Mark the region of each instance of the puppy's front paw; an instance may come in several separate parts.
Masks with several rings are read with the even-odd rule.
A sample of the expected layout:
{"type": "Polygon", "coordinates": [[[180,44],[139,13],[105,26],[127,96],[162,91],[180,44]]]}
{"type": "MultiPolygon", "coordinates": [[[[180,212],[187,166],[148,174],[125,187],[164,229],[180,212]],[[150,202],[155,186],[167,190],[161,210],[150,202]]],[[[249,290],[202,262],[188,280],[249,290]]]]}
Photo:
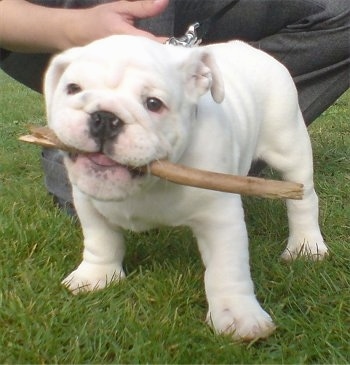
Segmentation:
{"type": "Polygon", "coordinates": [[[115,264],[103,265],[90,264],[85,262],[82,262],[77,269],[65,278],[62,282],[73,294],[101,289],[105,287],[110,283],[114,281],[118,281],[126,276],[122,268],[115,264]]]}
{"type": "Polygon", "coordinates": [[[328,249],[324,242],[323,237],[318,233],[301,237],[293,236],[289,237],[287,247],[283,253],[282,252],[281,258],[286,261],[290,261],[295,259],[299,257],[305,257],[312,260],[321,260],[326,257],[328,253],[328,249]]]}
{"type": "Polygon", "coordinates": [[[236,340],[251,341],[268,337],[276,328],[271,318],[260,306],[254,297],[237,296],[230,298],[222,298],[213,302],[207,316],[207,322],[214,328],[217,333],[227,334],[232,336],[236,340]]]}

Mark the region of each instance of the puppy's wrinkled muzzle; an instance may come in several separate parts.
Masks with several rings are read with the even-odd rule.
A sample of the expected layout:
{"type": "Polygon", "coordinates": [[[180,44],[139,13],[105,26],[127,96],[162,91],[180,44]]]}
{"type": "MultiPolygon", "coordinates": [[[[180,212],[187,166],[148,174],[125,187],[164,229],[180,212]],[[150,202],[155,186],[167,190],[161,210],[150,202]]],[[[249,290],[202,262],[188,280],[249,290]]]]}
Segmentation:
{"type": "Polygon", "coordinates": [[[116,137],[119,133],[124,123],[120,120],[118,116],[113,113],[106,111],[97,111],[90,114],[89,126],[89,130],[91,135],[99,144],[103,144],[104,141],[110,140],[116,137]]]}

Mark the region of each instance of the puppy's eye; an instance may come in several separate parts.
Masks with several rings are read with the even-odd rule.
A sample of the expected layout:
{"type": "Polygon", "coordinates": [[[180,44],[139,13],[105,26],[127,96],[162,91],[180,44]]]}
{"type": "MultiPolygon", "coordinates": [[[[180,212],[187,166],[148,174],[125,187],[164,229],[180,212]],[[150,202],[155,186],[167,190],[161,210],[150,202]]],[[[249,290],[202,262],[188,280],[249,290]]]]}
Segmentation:
{"type": "Polygon", "coordinates": [[[74,83],[71,83],[67,85],[66,90],[68,95],[73,95],[78,93],[83,90],[81,88],[78,84],[74,83]]]}
{"type": "Polygon", "coordinates": [[[157,98],[153,97],[150,97],[146,99],[146,105],[147,109],[153,112],[160,112],[164,107],[164,105],[162,101],[157,98]]]}

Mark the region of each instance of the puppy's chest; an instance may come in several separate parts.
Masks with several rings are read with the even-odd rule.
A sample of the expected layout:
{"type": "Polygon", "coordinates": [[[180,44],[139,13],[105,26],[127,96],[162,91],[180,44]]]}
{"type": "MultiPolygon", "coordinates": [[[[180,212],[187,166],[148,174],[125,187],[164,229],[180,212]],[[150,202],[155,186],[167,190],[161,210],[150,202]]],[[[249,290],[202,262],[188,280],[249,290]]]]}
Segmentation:
{"type": "Polygon", "coordinates": [[[135,231],[143,231],[162,226],[175,226],[186,225],[189,219],[191,209],[188,208],[183,199],[178,199],[177,201],[170,197],[150,196],[140,198],[138,199],[131,199],[121,202],[97,202],[94,204],[96,208],[108,221],[111,225],[125,229],[135,231]]]}

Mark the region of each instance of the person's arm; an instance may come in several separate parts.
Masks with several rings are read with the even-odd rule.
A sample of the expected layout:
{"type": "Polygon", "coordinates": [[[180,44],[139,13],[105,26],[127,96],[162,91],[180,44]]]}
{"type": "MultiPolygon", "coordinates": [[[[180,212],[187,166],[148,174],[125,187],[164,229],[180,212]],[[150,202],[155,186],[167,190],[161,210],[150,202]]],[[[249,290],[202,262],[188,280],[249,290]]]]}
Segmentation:
{"type": "Polygon", "coordinates": [[[71,47],[83,45],[100,38],[113,34],[126,34],[139,35],[161,40],[149,33],[140,30],[134,27],[134,20],[151,17],[159,14],[167,7],[168,0],[117,1],[85,9],[62,9],[46,7],[30,3],[25,0],[0,0],[0,47],[10,50],[21,52],[39,52],[55,53],[71,47]]]}

